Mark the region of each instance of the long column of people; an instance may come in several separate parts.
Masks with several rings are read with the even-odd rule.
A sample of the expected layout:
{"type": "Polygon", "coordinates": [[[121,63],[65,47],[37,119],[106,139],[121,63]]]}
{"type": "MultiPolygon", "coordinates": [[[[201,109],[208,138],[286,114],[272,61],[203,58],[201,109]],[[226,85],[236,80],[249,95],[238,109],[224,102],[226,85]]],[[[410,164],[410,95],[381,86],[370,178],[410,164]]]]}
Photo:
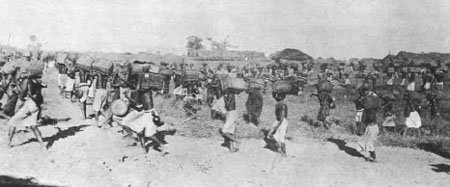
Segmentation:
{"type": "MultiPolygon", "coordinates": [[[[436,118],[440,117],[439,103],[446,73],[446,69],[422,65],[419,69],[401,67],[393,65],[381,70],[374,64],[374,70],[367,72],[365,64],[341,64],[333,70],[325,65],[321,65],[316,77],[312,77],[314,63],[284,63],[277,61],[264,67],[258,64],[252,66],[246,65],[242,68],[223,63],[214,68],[204,62],[200,68],[184,62],[180,63],[164,62],[157,63],[126,58],[120,59],[110,59],[97,57],[86,54],[59,52],[52,56],[28,51],[8,54],[2,53],[3,65],[0,72],[2,76],[1,96],[4,102],[0,116],[9,120],[9,145],[18,127],[29,127],[43,147],[43,139],[38,127],[43,99],[41,90],[47,86],[40,81],[43,70],[48,67],[48,62],[53,62],[57,70],[59,94],[79,105],[84,118],[90,118],[89,107],[94,111],[95,124],[101,129],[119,125],[128,136],[135,137],[146,153],[151,146],[163,154],[167,154],[166,142],[158,134],[172,135],[176,132],[175,125],[163,122],[164,116],[159,115],[152,97],[162,94],[165,101],[174,97],[173,105],[182,102],[186,117],[185,122],[197,118],[197,112],[203,107],[210,107],[212,120],[223,120],[224,124],[221,130],[225,145],[233,152],[238,151],[241,142],[235,134],[238,116],[235,95],[244,92],[248,93],[246,119],[257,126],[261,123],[260,118],[264,104],[263,96],[269,89],[277,103],[275,107],[275,121],[272,128],[266,131],[267,139],[272,140],[281,154],[286,155],[285,139],[288,123],[288,107],[283,101],[287,95],[302,95],[306,86],[314,82],[317,92],[310,95],[318,98],[319,110],[316,119],[305,116],[304,120],[314,125],[327,129],[340,123],[339,117],[330,115],[330,110],[335,109],[336,105],[332,90],[336,86],[357,90],[358,96],[354,101],[356,109],[355,118],[355,133],[361,136],[360,151],[369,153],[368,160],[376,161],[374,142],[380,130],[385,131],[396,131],[396,117],[392,103],[402,97],[405,101],[404,114],[406,127],[403,132],[414,130],[421,136],[421,118],[419,110],[430,109],[431,117],[436,118]],[[383,124],[377,124],[376,110],[383,110],[383,124]],[[353,75],[360,78],[361,82],[353,84],[349,77],[353,75]],[[389,79],[384,83],[379,83],[380,73],[389,79]],[[399,87],[393,85],[396,80],[401,80],[399,87]],[[173,81],[174,87],[169,86],[173,81]],[[206,98],[202,97],[205,92],[206,98]]],[[[438,135],[439,129],[433,124],[430,129],[431,135],[438,135]]]]}

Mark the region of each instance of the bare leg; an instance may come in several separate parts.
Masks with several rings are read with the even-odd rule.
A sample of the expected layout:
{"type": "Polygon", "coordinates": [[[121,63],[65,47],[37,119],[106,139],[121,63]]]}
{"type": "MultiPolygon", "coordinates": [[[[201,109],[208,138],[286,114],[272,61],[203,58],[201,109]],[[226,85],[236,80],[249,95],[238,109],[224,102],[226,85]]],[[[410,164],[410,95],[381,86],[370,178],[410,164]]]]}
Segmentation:
{"type": "Polygon", "coordinates": [[[10,117],[4,113],[4,111],[1,111],[0,113],[0,117],[6,119],[8,119],[9,121],[10,117]]]}
{"type": "Polygon", "coordinates": [[[102,113],[102,115],[105,117],[105,121],[102,126],[105,128],[109,126],[110,127],[112,127],[113,115],[110,109],[106,109],[108,110],[104,110],[102,113]]]}
{"type": "Polygon", "coordinates": [[[11,147],[11,143],[16,130],[16,127],[11,126],[9,129],[9,135],[8,133],[9,137],[8,146],[11,147]]]}
{"type": "Polygon", "coordinates": [[[38,141],[41,145],[41,147],[45,148],[45,146],[43,142],[42,135],[40,131],[37,126],[32,126],[29,128],[31,128],[38,141]]]}
{"type": "Polygon", "coordinates": [[[123,130],[123,132],[127,133],[126,134],[123,138],[132,137],[133,133],[133,131],[129,128],[125,126],[121,126],[123,130]]]}
{"type": "Polygon", "coordinates": [[[138,133],[137,136],[142,148],[144,149],[144,153],[148,153],[148,151],[145,144],[145,136],[144,138],[143,131],[142,133],[138,133]]]}
{"type": "Polygon", "coordinates": [[[231,141],[230,144],[230,151],[233,151],[234,152],[239,150],[240,141],[232,134],[228,133],[224,133],[223,136],[229,140],[231,141]]]}
{"type": "Polygon", "coordinates": [[[281,151],[282,156],[286,157],[287,155],[286,148],[286,144],[284,143],[280,143],[281,151]]]}
{"type": "Polygon", "coordinates": [[[96,111],[95,114],[95,120],[97,127],[99,124],[99,119],[100,111],[96,111]]]}
{"type": "Polygon", "coordinates": [[[81,104],[80,108],[81,107],[82,114],[85,120],[86,119],[87,119],[86,105],[86,101],[79,103],[81,104]]]}
{"type": "Polygon", "coordinates": [[[155,143],[157,148],[161,151],[162,156],[163,156],[169,153],[167,150],[166,146],[154,135],[154,136],[149,137],[153,142],[154,143],[155,143]]]}

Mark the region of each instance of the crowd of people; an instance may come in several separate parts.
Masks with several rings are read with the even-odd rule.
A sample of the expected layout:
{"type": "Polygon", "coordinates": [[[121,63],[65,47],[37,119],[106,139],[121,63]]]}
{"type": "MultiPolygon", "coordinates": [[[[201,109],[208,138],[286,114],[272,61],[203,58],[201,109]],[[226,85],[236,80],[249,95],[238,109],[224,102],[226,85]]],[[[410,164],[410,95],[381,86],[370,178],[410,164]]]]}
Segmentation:
{"type": "MultiPolygon", "coordinates": [[[[44,58],[39,54],[28,52],[8,57],[7,64],[17,64],[22,61],[32,64],[42,61],[53,61],[57,70],[58,90],[60,95],[79,105],[84,118],[90,118],[88,106],[94,111],[93,117],[98,127],[105,128],[119,125],[128,136],[136,138],[147,153],[150,146],[166,154],[166,143],[162,135],[173,134],[175,130],[174,125],[163,122],[154,104],[153,97],[160,94],[166,101],[174,96],[172,106],[182,102],[186,117],[184,122],[197,118],[197,113],[203,105],[211,108],[211,119],[225,122],[220,132],[224,139],[224,143],[232,152],[239,151],[241,141],[235,136],[238,116],[235,95],[245,91],[248,95],[246,105],[246,119],[257,126],[261,123],[260,118],[264,103],[263,98],[271,84],[272,97],[276,101],[273,127],[267,132],[267,138],[274,141],[278,150],[282,155],[286,155],[286,133],[288,125],[288,105],[284,102],[285,96],[303,94],[305,86],[310,79],[312,69],[309,63],[295,65],[279,63],[265,67],[258,64],[241,68],[228,64],[221,64],[214,69],[204,62],[199,69],[188,63],[170,63],[162,62],[158,64],[150,62],[132,61],[130,59],[110,60],[92,57],[86,54],[79,54],[60,52],[53,58],[44,58]],[[239,85],[239,80],[245,81],[245,87],[239,85]]],[[[410,129],[419,129],[422,125],[420,112],[425,108],[429,108],[431,119],[439,118],[439,91],[444,88],[445,72],[438,68],[424,67],[418,72],[389,71],[384,73],[388,78],[382,89],[378,86],[382,72],[375,71],[364,75],[364,82],[357,87],[358,96],[355,100],[355,115],[356,133],[361,136],[361,151],[369,153],[368,160],[376,161],[374,143],[381,128],[394,131],[398,121],[393,104],[400,98],[405,99],[404,112],[406,128],[404,134],[410,129]],[[381,109],[384,121],[378,125],[377,114],[381,109]],[[420,85],[416,86],[417,76],[422,78],[420,85]],[[424,98],[428,103],[423,105],[424,98]]],[[[40,81],[41,75],[31,76],[21,67],[15,66],[7,72],[4,64],[2,68],[2,96],[4,100],[0,116],[7,119],[10,127],[9,138],[10,145],[17,127],[30,127],[39,142],[43,145],[42,136],[38,128],[43,100],[41,90],[47,86],[40,81]]],[[[332,81],[337,80],[347,85],[352,84],[349,76],[355,72],[338,68],[335,73],[324,67],[317,76],[316,93],[310,95],[318,98],[319,108],[315,121],[328,130],[335,122],[329,111],[336,108],[332,81]]],[[[438,135],[438,130],[433,123],[430,128],[432,135],[438,135]]]]}
{"type": "MultiPolygon", "coordinates": [[[[287,77],[296,77],[294,73],[283,75],[276,68],[263,68],[258,66],[253,68],[240,68],[229,65],[220,65],[214,69],[205,63],[197,70],[192,64],[182,63],[174,63],[170,64],[165,62],[158,64],[150,62],[131,61],[128,59],[113,61],[113,70],[108,72],[109,66],[104,66],[104,70],[84,66],[86,56],[73,56],[65,53],[56,58],[55,66],[58,70],[58,86],[62,96],[74,102],[78,102],[84,117],[88,119],[87,109],[88,103],[92,103],[92,108],[97,126],[106,128],[119,124],[130,137],[135,133],[142,142],[143,148],[148,151],[145,138],[150,138],[154,147],[164,151],[165,141],[159,139],[158,132],[174,130],[173,126],[156,121],[161,120],[154,105],[153,97],[160,95],[166,100],[174,96],[172,106],[182,102],[186,117],[185,122],[197,118],[197,113],[203,105],[211,108],[211,119],[223,120],[224,124],[220,131],[224,139],[224,143],[232,152],[239,151],[240,141],[235,135],[237,120],[239,116],[237,112],[235,95],[245,91],[248,95],[246,119],[256,125],[259,125],[263,104],[263,94],[267,90],[269,79],[273,75],[278,75],[277,79],[283,79],[287,77]],[[153,123],[143,120],[136,120],[138,114],[149,117],[153,123]],[[245,86],[236,87],[234,80],[246,81],[245,86]],[[148,129],[155,129],[149,133],[148,129]],[[102,115],[104,120],[99,120],[102,115]]],[[[277,112],[277,124],[274,131],[268,134],[279,141],[280,151],[285,150],[284,141],[285,132],[280,135],[280,131],[286,131],[287,121],[287,108],[284,113],[277,112]]],[[[274,93],[274,98],[281,103],[286,94],[282,93],[274,93]]],[[[301,80],[296,78],[292,83],[297,94],[301,80]]]]}

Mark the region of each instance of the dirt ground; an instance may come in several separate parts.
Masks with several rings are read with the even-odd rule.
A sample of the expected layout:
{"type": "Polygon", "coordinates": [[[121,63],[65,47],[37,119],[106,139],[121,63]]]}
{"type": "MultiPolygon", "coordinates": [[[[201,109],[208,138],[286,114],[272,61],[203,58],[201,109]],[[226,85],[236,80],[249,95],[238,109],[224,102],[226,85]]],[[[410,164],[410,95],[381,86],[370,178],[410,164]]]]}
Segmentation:
{"type": "MultiPolygon", "coordinates": [[[[324,140],[297,136],[294,141],[287,141],[288,158],[280,157],[269,149],[265,148],[266,143],[261,139],[244,139],[241,150],[236,153],[229,153],[227,149],[221,146],[222,141],[218,133],[204,138],[195,138],[182,131],[177,135],[167,137],[170,155],[162,156],[154,150],[145,155],[140,147],[131,145],[133,140],[123,138],[118,128],[102,129],[95,127],[92,120],[83,120],[78,106],[58,96],[54,79],[55,73],[50,71],[45,79],[50,86],[45,91],[46,102],[43,116],[50,116],[49,124],[40,127],[49,150],[42,150],[31,132],[21,131],[13,140],[14,147],[10,148],[6,147],[7,128],[5,122],[0,123],[0,183],[6,179],[28,181],[23,184],[66,186],[448,186],[450,182],[450,160],[426,151],[405,148],[378,146],[377,151],[378,163],[367,162],[353,151],[356,141],[348,141],[347,138],[336,135],[324,140]]],[[[215,123],[214,130],[220,129],[220,123],[215,123]]],[[[300,122],[291,119],[292,126],[300,122]]],[[[171,115],[171,120],[178,120],[182,120],[171,115]]]]}

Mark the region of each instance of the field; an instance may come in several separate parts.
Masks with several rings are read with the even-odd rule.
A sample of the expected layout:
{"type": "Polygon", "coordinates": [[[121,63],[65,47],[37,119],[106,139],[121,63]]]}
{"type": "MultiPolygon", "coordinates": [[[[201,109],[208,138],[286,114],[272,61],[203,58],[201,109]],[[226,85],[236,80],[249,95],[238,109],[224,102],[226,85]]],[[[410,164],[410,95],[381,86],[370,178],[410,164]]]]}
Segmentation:
{"type": "MultiPolygon", "coordinates": [[[[337,109],[331,111],[332,115],[340,118],[340,123],[327,130],[321,127],[315,127],[301,120],[304,115],[315,118],[318,108],[318,99],[309,97],[309,93],[314,91],[314,86],[308,86],[305,95],[289,96],[285,99],[289,109],[289,121],[287,150],[288,158],[280,158],[272,151],[265,148],[262,130],[271,126],[274,119],[274,102],[268,89],[265,95],[260,127],[247,123],[240,117],[236,136],[243,140],[242,150],[236,153],[230,153],[223,147],[219,130],[224,122],[209,119],[210,109],[204,105],[196,118],[185,123],[186,116],[182,109],[182,102],[172,105],[173,98],[165,100],[160,96],[155,97],[155,106],[159,111],[164,121],[174,124],[178,130],[175,136],[167,138],[170,154],[162,157],[155,150],[145,155],[138,146],[129,145],[134,141],[122,138],[119,128],[101,129],[94,126],[93,120],[83,120],[78,106],[57,94],[55,70],[48,70],[43,80],[50,85],[44,94],[45,102],[43,115],[48,117],[41,128],[48,151],[42,151],[30,132],[23,131],[14,138],[14,148],[7,148],[5,139],[0,140],[0,184],[5,181],[12,181],[36,185],[41,184],[63,186],[444,186],[448,184],[450,168],[448,125],[444,127],[443,136],[433,137],[426,135],[420,138],[411,136],[404,138],[394,134],[382,134],[379,138],[377,151],[379,163],[368,163],[352,150],[358,139],[353,133],[354,128],[354,91],[339,89],[333,93],[337,103],[337,109]]],[[[247,95],[243,93],[237,96],[238,112],[244,114],[247,95]]],[[[7,127],[0,124],[0,137],[7,137],[7,127]]],[[[399,109],[403,103],[399,102],[395,105],[399,109]]],[[[402,117],[397,120],[401,125],[402,117]]],[[[426,116],[424,124],[428,123],[426,116]]]]}

